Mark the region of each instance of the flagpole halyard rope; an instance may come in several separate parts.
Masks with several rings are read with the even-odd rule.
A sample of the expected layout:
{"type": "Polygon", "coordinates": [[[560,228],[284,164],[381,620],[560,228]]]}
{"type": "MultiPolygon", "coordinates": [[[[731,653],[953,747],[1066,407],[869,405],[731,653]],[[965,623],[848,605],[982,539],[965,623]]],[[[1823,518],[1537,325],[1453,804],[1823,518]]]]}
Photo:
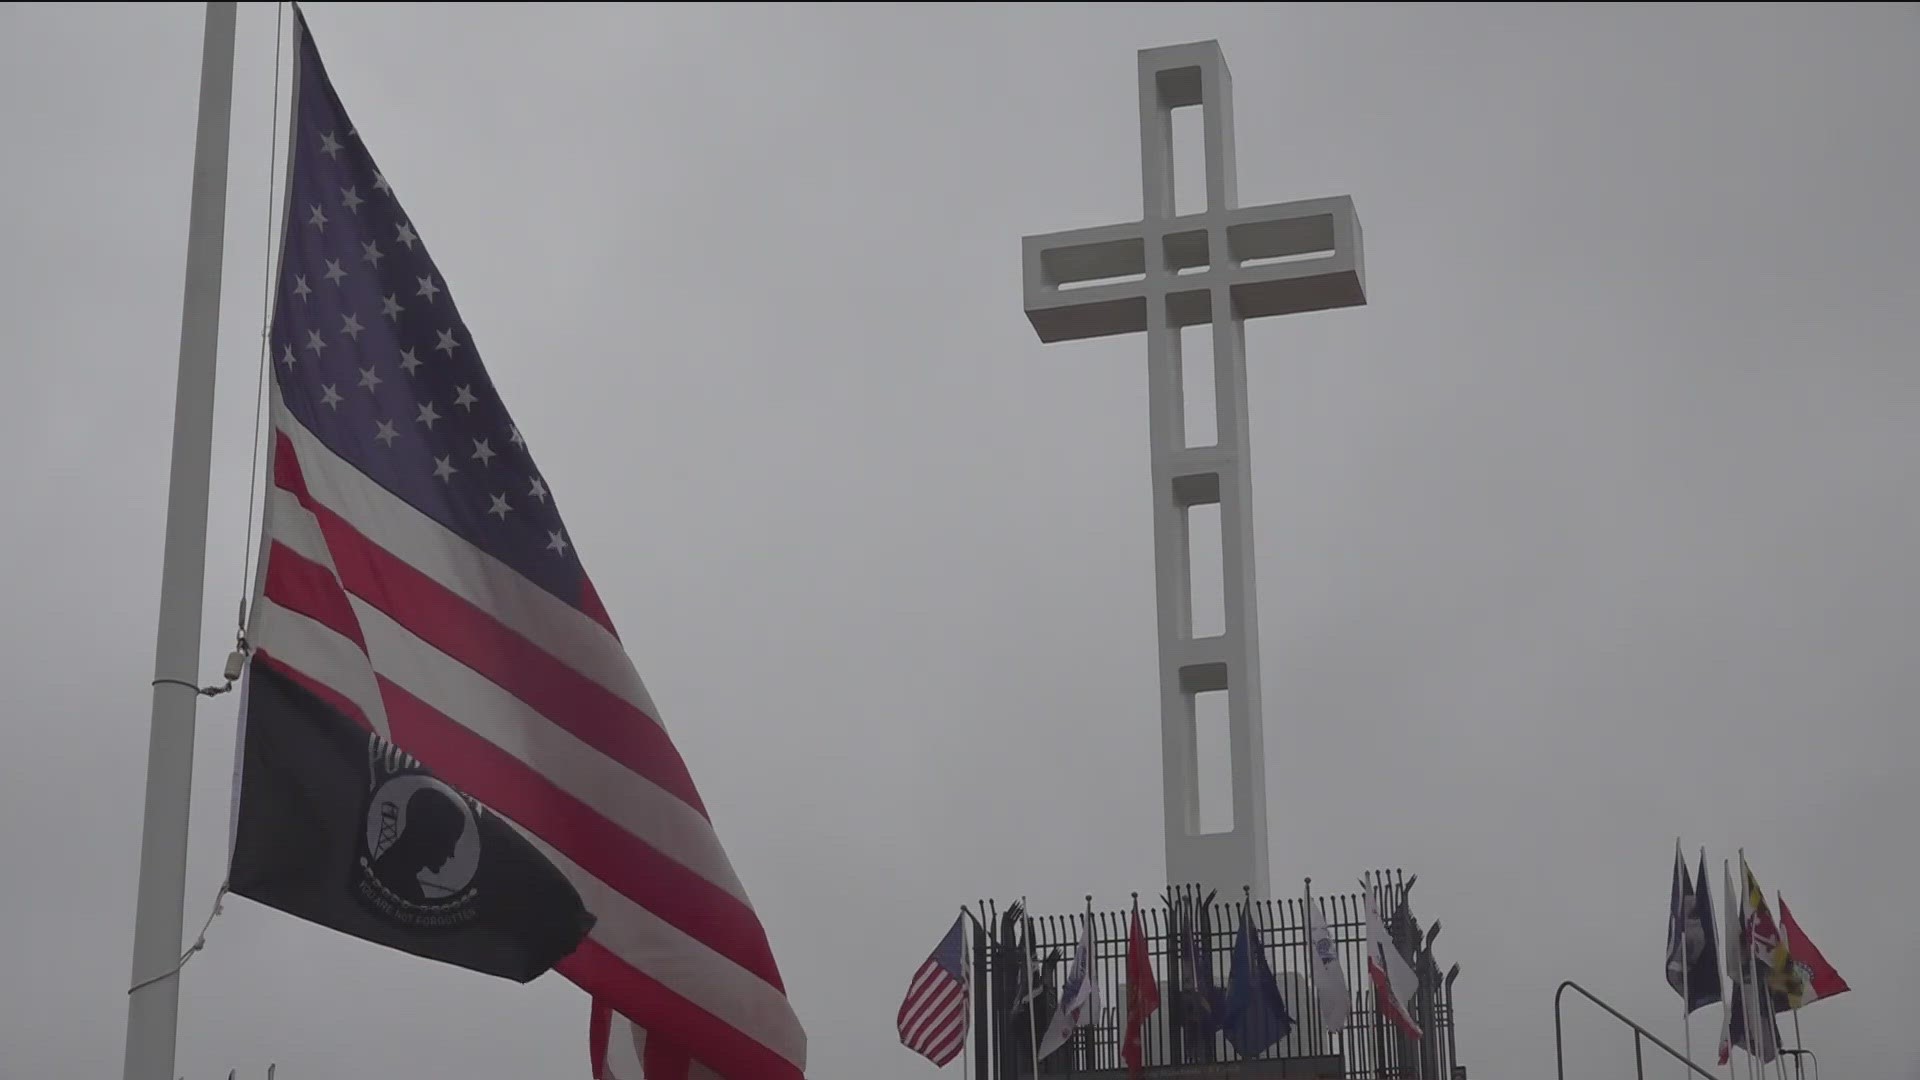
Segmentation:
{"type": "MultiPolygon", "coordinates": [[[[165,677],[153,679],[152,686],[171,685],[185,687],[200,696],[213,697],[232,691],[246,656],[250,651],[246,638],[247,600],[251,586],[253,518],[258,490],[262,422],[265,411],[265,375],[270,363],[271,309],[274,272],[274,197],[278,143],[279,102],[284,44],[285,3],[276,3],[274,82],[271,101],[272,131],[269,142],[269,172],[267,192],[266,243],[261,341],[256,386],[255,411],[241,585],[235,647],[223,672],[225,684],[202,686],[187,680],[165,677]]],[[[212,907],[193,943],[185,950],[172,968],[131,985],[129,995],[178,975],[187,963],[207,946],[207,935],[214,920],[223,912],[223,899],[230,891],[230,882],[223,879],[213,900],[212,907]]]]}
{"type": "Polygon", "coordinates": [[[190,681],[170,678],[160,678],[153,680],[151,685],[155,686],[166,685],[176,685],[192,690],[198,695],[211,697],[229,692],[233,687],[232,682],[228,681],[225,685],[202,687],[190,681]]]}
{"type": "Polygon", "coordinates": [[[276,3],[275,63],[271,114],[265,232],[266,238],[263,278],[263,298],[252,451],[247,502],[247,520],[244,540],[240,599],[237,633],[244,644],[252,562],[253,518],[258,487],[262,425],[265,408],[265,374],[270,364],[271,313],[275,273],[274,242],[274,194],[277,169],[279,102],[284,34],[285,3],[276,3]]]}
{"type": "Polygon", "coordinates": [[[211,911],[194,942],[181,956],[178,962],[169,970],[134,984],[128,991],[129,995],[155,984],[177,975],[191,958],[206,947],[206,935],[213,921],[223,910],[223,898],[229,891],[229,883],[223,881],[215,897],[211,911]]]}

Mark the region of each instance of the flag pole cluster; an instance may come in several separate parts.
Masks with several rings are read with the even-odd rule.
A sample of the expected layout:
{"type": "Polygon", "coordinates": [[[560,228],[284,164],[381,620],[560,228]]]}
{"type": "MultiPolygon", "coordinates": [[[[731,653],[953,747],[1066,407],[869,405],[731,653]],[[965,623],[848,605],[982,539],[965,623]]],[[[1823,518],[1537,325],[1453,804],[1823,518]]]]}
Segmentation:
{"type": "MultiPolygon", "coordinates": [[[[1166,973],[1158,972],[1136,893],[1127,912],[1121,980],[1125,997],[1116,1034],[1120,1062],[1136,1077],[1147,1064],[1144,1038],[1148,1019],[1163,1007],[1163,978],[1184,1040],[1210,1061],[1217,1035],[1242,1059],[1258,1057],[1291,1035],[1297,1023],[1283,995],[1250,896],[1241,904],[1225,988],[1218,986],[1211,947],[1213,896],[1169,892],[1164,953],[1166,973]]],[[[901,1045],[943,1068],[963,1054],[970,1029],[969,1000],[977,995],[974,980],[982,975],[968,959],[991,938],[984,926],[964,909],[909,978],[896,1018],[901,1045]]],[[[1031,936],[1017,950],[1010,941],[997,943],[1018,969],[995,990],[1029,1013],[1019,1037],[1021,1060],[1029,1051],[1024,1028],[1038,1017],[1048,1017],[1032,1054],[1044,1063],[1100,1019],[1103,1003],[1094,969],[1097,947],[1091,897],[1064,980],[1055,992],[1051,976],[1053,956],[1042,966],[1034,959],[1031,936]]],[[[1415,1010],[1419,980],[1409,960],[1387,930],[1374,885],[1363,883],[1367,977],[1382,1016],[1410,1040],[1424,1038],[1415,1010]]],[[[1335,939],[1309,888],[1306,898],[1306,940],[1318,1020],[1328,1033],[1339,1036],[1348,1026],[1353,999],[1335,939]]],[[[1024,923],[1024,904],[1016,904],[1007,914],[1003,933],[1024,923]]]]}
{"type": "Polygon", "coordinates": [[[1847,992],[1851,988],[1795,922],[1783,898],[1775,894],[1781,918],[1776,924],[1765,895],[1742,850],[1738,854],[1738,885],[1731,860],[1723,863],[1723,910],[1727,918],[1724,935],[1716,933],[1705,849],[1701,849],[1696,873],[1690,877],[1676,839],[1667,936],[1666,981],[1683,1002],[1683,1021],[1714,1003],[1723,1006],[1718,1062],[1726,1065],[1735,1046],[1762,1063],[1770,1063],[1783,1052],[1776,1016],[1797,1011],[1809,1004],[1847,992]]]}

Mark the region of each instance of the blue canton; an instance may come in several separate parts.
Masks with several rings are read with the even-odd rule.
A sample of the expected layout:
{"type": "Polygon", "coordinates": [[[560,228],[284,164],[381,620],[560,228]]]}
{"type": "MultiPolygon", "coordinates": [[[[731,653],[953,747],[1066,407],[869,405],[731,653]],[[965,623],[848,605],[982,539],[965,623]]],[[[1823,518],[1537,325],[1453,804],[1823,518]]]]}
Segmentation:
{"type": "Polygon", "coordinates": [[[310,37],[302,36],[302,79],[297,91],[284,242],[270,346],[275,377],[285,408],[329,449],[406,503],[568,603],[580,607],[586,579],[551,494],[491,381],[442,277],[335,95],[310,37]]]}

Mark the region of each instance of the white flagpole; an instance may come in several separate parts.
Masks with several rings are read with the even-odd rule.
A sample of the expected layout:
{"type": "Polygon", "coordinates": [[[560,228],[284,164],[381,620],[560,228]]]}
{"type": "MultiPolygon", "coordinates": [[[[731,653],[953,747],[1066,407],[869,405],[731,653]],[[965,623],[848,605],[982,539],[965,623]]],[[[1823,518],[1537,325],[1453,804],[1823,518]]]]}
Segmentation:
{"type": "MultiPolygon", "coordinates": [[[[1800,1008],[1796,1005],[1791,1008],[1796,1044],[1796,1051],[1804,1050],[1798,1015],[1800,1008]]],[[[1796,1078],[1804,1076],[1804,1065],[1801,1055],[1796,1053],[1795,1058],[1795,1072],[1796,1078]]]]}
{"type": "MultiPolygon", "coordinates": [[[[1693,881],[1693,911],[1713,908],[1713,895],[1700,891],[1710,887],[1707,881],[1707,847],[1703,843],[1699,848],[1699,880],[1693,881]]],[[[1720,956],[1720,943],[1710,939],[1707,943],[1707,957],[1713,957],[1713,964],[1725,967],[1720,956]]],[[[1726,1015],[1726,978],[1720,978],[1720,1015],[1726,1015]]],[[[1699,928],[1707,931],[1707,920],[1703,914],[1699,928]]],[[[1688,1062],[1693,1060],[1692,1044],[1688,1049],[1688,1062]]],[[[1728,1062],[1735,1058],[1732,1053],[1728,1053],[1728,1062]]],[[[1726,919],[1726,913],[1722,912],[1719,919],[1726,919]]]]}
{"type": "MultiPolygon", "coordinates": [[[[1679,949],[1682,962],[1683,974],[1681,995],[1682,1001],[1684,1045],[1686,1059],[1690,1065],[1694,1062],[1691,1044],[1690,999],[1691,984],[1688,941],[1686,936],[1687,924],[1684,902],[1677,913],[1679,917],[1679,949]]],[[[1681,855],[1681,839],[1676,836],[1675,861],[1675,871],[1682,884],[1682,898],[1686,892],[1688,873],[1681,855]]],[[[1696,911],[1699,900],[1695,897],[1696,911]]]]}
{"type": "Polygon", "coordinates": [[[236,11],[234,2],[209,2],[206,7],[162,573],[142,839],[124,1061],[124,1080],[173,1080],[175,1060],[181,948],[193,750],[201,644],[201,625],[228,159],[236,11]]]}
{"type": "Polygon", "coordinates": [[[963,1080],[970,1078],[973,1071],[972,1044],[978,1037],[978,1032],[973,1024],[974,996],[973,980],[978,977],[971,964],[973,953],[968,942],[968,925],[971,921],[966,908],[962,905],[962,938],[961,943],[962,969],[966,976],[963,989],[965,1002],[963,1043],[961,1053],[963,1068],[963,1080]]]}
{"type": "Polygon", "coordinates": [[[1035,979],[1032,943],[1032,924],[1030,912],[1025,911],[1027,898],[1023,896],[1022,934],[1025,951],[1025,962],[1024,979],[1027,996],[1025,1007],[1029,1014],[1029,1027],[1032,1076],[1039,1077],[1037,1022],[1038,986],[1035,979]]]}
{"type": "MultiPolygon", "coordinates": [[[[1788,956],[1788,965],[1792,966],[1793,940],[1786,935],[1784,901],[1780,893],[1776,890],[1776,906],[1780,911],[1777,930],[1780,935],[1788,956]]],[[[1790,1002],[1795,1038],[1795,1051],[1804,1051],[1799,1019],[1800,1003],[1790,1002]]],[[[1796,1078],[1803,1078],[1805,1073],[1803,1057],[1799,1052],[1794,1056],[1795,1074],[1796,1078]]],[[[1804,997],[1804,987],[1800,996],[1804,997]]]]}
{"type": "Polygon", "coordinates": [[[1735,881],[1740,915],[1739,925],[1742,954],[1742,967],[1744,1022],[1750,1049],[1748,1054],[1749,1074],[1758,1080],[1765,1077],[1763,1057],[1766,1027],[1760,1026],[1760,1004],[1758,992],[1758,971],[1754,961],[1748,905],[1747,870],[1743,848],[1737,851],[1743,874],[1735,881]]]}
{"type": "Polygon", "coordinates": [[[1770,1044],[1775,1053],[1774,1062],[1777,1072],[1780,1066],[1777,1043],[1772,1040],[1774,1029],[1773,1013],[1767,995],[1756,943],[1750,932],[1752,911],[1749,907],[1750,875],[1743,848],[1738,851],[1742,872],[1737,884],[1740,898],[1742,944],[1745,951],[1743,966],[1747,969],[1747,982],[1752,991],[1748,999],[1747,1032],[1750,1043],[1760,1052],[1749,1054],[1756,1076],[1764,1078],[1768,1069],[1762,1054],[1770,1044]]]}
{"type": "MultiPolygon", "coordinates": [[[[1736,1003],[1745,1010],[1745,990],[1741,990],[1740,977],[1736,972],[1726,972],[1726,984],[1720,988],[1720,1028],[1726,1037],[1726,1080],[1738,1080],[1734,1067],[1734,1009],[1736,1003]]],[[[1734,938],[1734,871],[1729,869],[1725,859],[1720,859],[1720,935],[1724,940],[1715,949],[1715,962],[1724,969],[1729,945],[1737,944],[1734,938]]]]}
{"type": "Polygon", "coordinates": [[[1687,945],[1685,937],[1685,926],[1683,922],[1681,944],[1683,967],[1683,985],[1686,989],[1682,994],[1684,1048],[1686,1057],[1689,1063],[1693,1063],[1693,1053],[1691,1043],[1690,998],[1690,966],[1687,953],[1687,945]]]}
{"type": "MultiPolygon", "coordinates": [[[[1759,994],[1765,1007],[1764,1011],[1767,1025],[1764,1033],[1773,1042],[1775,1070],[1779,1080],[1787,1080],[1785,1057],[1778,1037],[1777,1014],[1774,1005],[1772,988],[1766,984],[1766,977],[1761,975],[1762,968],[1755,943],[1755,967],[1756,981],[1760,983],[1759,994]]],[[[1743,877],[1742,888],[1744,897],[1748,888],[1748,871],[1742,850],[1743,877]]],[[[1776,920],[1774,927],[1776,937],[1782,933],[1776,920]]],[[[1771,973],[1771,967],[1768,963],[1766,970],[1771,973]]],[[[1764,905],[1764,893],[1760,898],[1764,905]]]]}
{"type": "MultiPolygon", "coordinates": [[[[1749,935],[1742,935],[1747,952],[1746,958],[1751,964],[1754,989],[1754,1011],[1761,1015],[1764,1025],[1757,1030],[1749,1026],[1750,1037],[1763,1048],[1771,1044],[1774,1054],[1775,1070],[1781,1080],[1785,1080],[1784,1064],[1779,1053],[1780,1048],[1774,1036],[1777,1030],[1770,989],[1766,984],[1765,967],[1759,952],[1758,942],[1749,935]]],[[[1739,886],[1743,913],[1742,926],[1745,931],[1753,913],[1748,906],[1752,880],[1742,848],[1739,853],[1742,870],[1739,886]]],[[[1759,1065],[1760,1075],[1764,1077],[1767,1063],[1762,1060],[1759,1065]]]]}

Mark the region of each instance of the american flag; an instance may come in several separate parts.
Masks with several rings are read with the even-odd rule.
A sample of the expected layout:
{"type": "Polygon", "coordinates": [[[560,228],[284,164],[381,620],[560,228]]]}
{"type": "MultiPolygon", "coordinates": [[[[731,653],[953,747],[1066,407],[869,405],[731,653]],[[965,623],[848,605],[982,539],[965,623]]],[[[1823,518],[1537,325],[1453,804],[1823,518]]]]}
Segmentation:
{"type": "Polygon", "coordinates": [[[914,974],[897,1016],[897,1027],[902,1044],[929,1059],[937,1066],[945,1066],[963,1051],[967,1030],[967,979],[963,945],[964,915],[957,919],[947,934],[914,974]]]}
{"type": "Polygon", "coordinates": [[[605,1063],[610,1036],[647,1049],[648,1079],[797,1080],[804,1075],[805,1043],[762,926],[716,835],[695,786],[590,581],[548,482],[492,384],[444,279],[336,96],[303,18],[296,15],[296,74],[282,248],[270,342],[272,443],[260,573],[249,629],[254,663],[272,665],[515,823],[571,880],[598,922],[589,939],[557,968],[593,997],[593,1063],[605,1063]]]}

